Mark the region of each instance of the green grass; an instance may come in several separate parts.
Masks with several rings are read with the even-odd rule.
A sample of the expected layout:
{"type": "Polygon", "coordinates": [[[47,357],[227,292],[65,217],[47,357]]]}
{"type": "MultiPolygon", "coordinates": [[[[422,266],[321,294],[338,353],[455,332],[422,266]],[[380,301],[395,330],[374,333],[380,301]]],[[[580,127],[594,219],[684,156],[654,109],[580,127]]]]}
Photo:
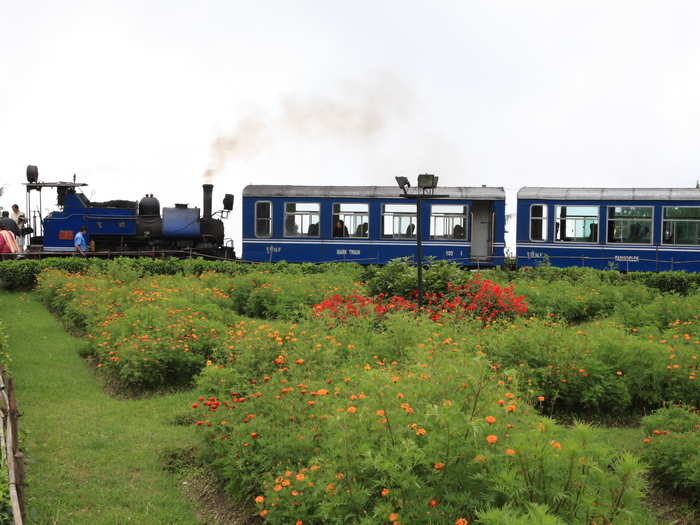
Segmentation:
{"type": "Polygon", "coordinates": [[[20,420],[27,476],[27,522],[41,524],[197,524],[194,509],[182,494],[177,477],[164,471],[158,456],[164,451],[194,446],[196,439],[191,427],[173,425],[174,418],[187,410],[192,394],[184,392],[134,400],[119,400],[104,393],[93,373],[77,353],[82,341],[67,334],[57,320],[30,294],[14,294],[2,292],[0,296],[0,315],[8,332],[11,360],[11,371],[22,416],[20,420]]]}

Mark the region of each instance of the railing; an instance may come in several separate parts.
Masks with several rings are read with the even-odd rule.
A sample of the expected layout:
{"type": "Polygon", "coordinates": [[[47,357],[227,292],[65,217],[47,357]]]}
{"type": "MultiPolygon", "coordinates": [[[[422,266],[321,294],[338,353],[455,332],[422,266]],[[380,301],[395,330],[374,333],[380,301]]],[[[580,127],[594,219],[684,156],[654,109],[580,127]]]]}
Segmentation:
{"type": "Polygon", "coordinates": [[[2,421],[0,428],[0,439],[2,451],[2,458],[7,467],[8,475],[8,486],[14,524],[23,525],[23,498],[22,492],[24,479],[23,456],[19,449],[18,434],[18,420],[19,414],[13,387],[12,379],[8,377],[5,369],[0,366],[0,414],[2,421]]]}

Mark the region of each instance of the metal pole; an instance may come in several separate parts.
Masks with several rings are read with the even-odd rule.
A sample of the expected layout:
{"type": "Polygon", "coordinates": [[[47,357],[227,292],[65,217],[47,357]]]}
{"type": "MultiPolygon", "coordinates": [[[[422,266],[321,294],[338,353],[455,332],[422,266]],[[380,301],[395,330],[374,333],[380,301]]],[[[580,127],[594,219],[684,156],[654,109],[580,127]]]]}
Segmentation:
{"type": "Polygon", "coordinates": [[[416,241],[417,263],[417,274],[418,296],[418,309],[420,310],[423,305],[423,273],[422,234],[422,195],[418,195],[416,199],[417,209],[417,226],[416,231],[417,237],[416,241]]]}

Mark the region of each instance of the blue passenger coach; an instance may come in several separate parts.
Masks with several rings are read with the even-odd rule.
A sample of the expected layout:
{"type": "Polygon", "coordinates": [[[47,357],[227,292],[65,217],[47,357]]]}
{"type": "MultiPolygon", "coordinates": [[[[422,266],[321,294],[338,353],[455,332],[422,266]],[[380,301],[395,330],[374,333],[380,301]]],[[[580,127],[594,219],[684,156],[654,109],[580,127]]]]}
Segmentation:
{"type": "Polygon", "coordinates": [[[555,266],[587,266],[607,269],[613,265],[620,270],[641,271],[660,271],[671,270],[700,271],[700,188],[622,188],[558,188],[524,187],[518,192],[517,215],[517,250],[518,264],[522,266],[539,264],[546,258],[555,266]]]}
{"type": "MultiPolygon", "coordinates": [[[[243,192],[243,250],[245,261],[323,262],[348,261],[370,264],[381,264],[398,257],[416,257],[417,201],[401,198],[401,190],[396,187],[358,186],[255,186],[246,186],[243,192]]],[[[504,249],[505,195],[503,188],[483,187],[441,187],[436,190],[445,198],[421,198],[423,257],[453,260],[466,265],[501,265],[504,249]]]]}

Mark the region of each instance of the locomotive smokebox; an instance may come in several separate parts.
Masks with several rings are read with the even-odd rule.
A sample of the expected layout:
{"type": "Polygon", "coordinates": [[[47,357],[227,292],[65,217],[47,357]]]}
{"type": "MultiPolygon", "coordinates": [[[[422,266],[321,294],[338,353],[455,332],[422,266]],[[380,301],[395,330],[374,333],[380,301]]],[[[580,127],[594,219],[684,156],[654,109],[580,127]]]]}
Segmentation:
{"type": "Polygon", "coordinates": [[[213,184],[203,184],[203,213],[202,217],[209,220],[212,216],[212,202],[213,184]]]}

